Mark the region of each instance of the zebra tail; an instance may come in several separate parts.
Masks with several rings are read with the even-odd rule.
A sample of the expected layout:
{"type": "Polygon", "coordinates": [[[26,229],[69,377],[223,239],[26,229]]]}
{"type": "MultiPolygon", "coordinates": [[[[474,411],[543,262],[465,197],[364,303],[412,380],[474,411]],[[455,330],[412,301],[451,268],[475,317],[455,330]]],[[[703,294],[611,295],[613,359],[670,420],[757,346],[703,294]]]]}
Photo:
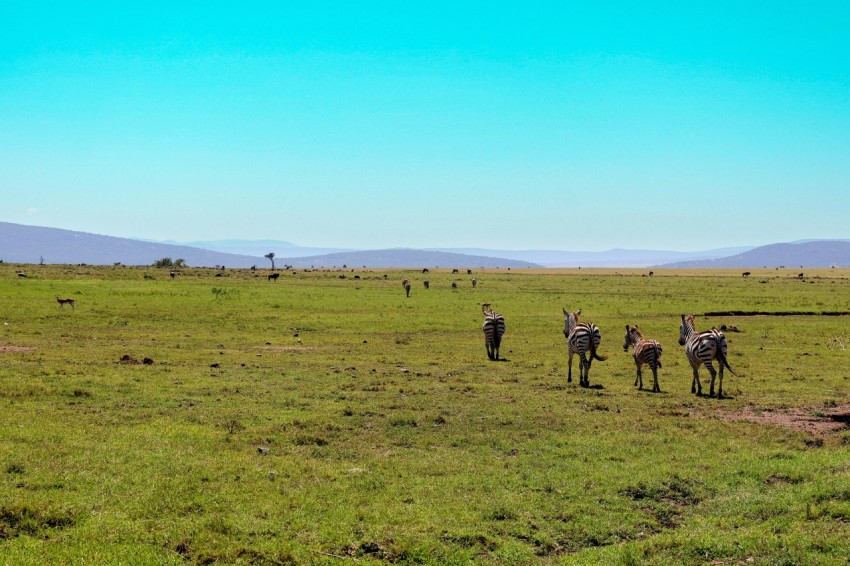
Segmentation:
{"type": "Polygon", "coordinates": [[[604,361],[608,359],[608,355],[601,356],[598,354],[596,348],[593,343],[593,341],[591,338],[591,352],[590,350],[591,357],[595,359],[600,361],[604,361]]]}
{"type": "Polygon", "coordinates": [[[726,356],[723,352],[721,348],[719,342],[717,345],[717,353],[718,361],[735,376],[739,376],[731,367],[728,363],[726,356]]]}

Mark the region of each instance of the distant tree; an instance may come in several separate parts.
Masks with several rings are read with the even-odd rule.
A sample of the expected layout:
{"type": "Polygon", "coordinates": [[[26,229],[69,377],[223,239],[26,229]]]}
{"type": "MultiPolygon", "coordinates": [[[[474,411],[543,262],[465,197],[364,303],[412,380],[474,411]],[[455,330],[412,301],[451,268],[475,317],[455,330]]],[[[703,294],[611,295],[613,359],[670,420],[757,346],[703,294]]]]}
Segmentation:
{"type": "Polygon", "coordinates": [[[40,265],[44,265],[44,260],[43,256],[40,257],[40,261],[39,263],[40,265]]]}
{"type": "Polygon", "coordinates": [[[186,263],[184,259],[180,258],[179,258],[174,261],[173,266],[173,267],[178,268],[186,267],[186,263]]]}
{"type": "Polygon", "coordinates": [[[174,263],[171,258],[165,257],[159,260],[158,260],[153,263],[153,267],[162,268],[169,268],[174,266],[174,263]]]}
{"type": "Polygon", "coordinates": [[[274,252],[270,252],[264,256],[266,258],[270,260],[271,261],[272,269],[273,270],[275,269],[274,262],[275,253],[274,252]]]}

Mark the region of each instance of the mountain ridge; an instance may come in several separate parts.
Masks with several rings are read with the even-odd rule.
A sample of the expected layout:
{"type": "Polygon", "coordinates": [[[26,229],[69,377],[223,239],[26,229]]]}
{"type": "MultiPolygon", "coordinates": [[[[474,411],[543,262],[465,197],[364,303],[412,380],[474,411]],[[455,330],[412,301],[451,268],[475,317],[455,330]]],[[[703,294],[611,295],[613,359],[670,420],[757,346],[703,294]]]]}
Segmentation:
{"type": "Polygon", "coordinates": [[[336,248],[310,248],[283,241],[269,239],[201,241],[195,243],[219,248],[218,250],[192,246],[183,243],[122,238],[61,229],[0,222],[0,261],[15,263],[37,263],[150,265],[163,258],[182,259],[191,267],[270,267],[270,262],[264,256],[273,251],[276,266],[315,267],[353,266],[414,268],[435,267],[689,267],[731,267],[794,266],[813,267],[850,266],[850,240],[799,240],[789,243],[722,248],[691,252],[655,250],[633,250],[618,248],[600,252],[582,252],[555,250],[492,250],[481,248],[390,248],[379,250],[356,250],[336,248]],[[258,251],[254,254],[227,253],[222,249],[258,251]]]}

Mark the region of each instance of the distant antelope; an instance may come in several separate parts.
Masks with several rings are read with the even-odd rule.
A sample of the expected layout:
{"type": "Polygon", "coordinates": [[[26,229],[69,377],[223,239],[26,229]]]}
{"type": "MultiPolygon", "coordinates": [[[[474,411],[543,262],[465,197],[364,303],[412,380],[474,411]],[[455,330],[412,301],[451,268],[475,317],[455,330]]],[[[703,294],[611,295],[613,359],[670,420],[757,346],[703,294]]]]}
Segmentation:
{"type": "Polygon", "coordinates": [[[722,386],[724,367],[728,369],[733,375],[737,375],[729,365],[727,359],[727,341],[725,335],[720,331],[714,328],[701,332],[696,331],[694,324],[694,316],[682,314],[681,319],[679,344],[685,346],[685,351],[693,371],[692,392],[702,396],[702,389],[698,374],[700,364],[704,365],[711,375],[709,396],[714,396],[715,377],[718,373],[711,364],[714,359],[718,359],[719,371],[718,399],[722,397],[722,386]]]}
{"type": "Polygon", "coordinates": [[[268,276],[268,281],[277,281],[280,275],[280,274],[276,272],[269,275],[268,276]]]}
{"type": "Polygon", "coordinates": [[[751,274],[751,272],[750,271],[746,271],[742,273],[742,278],[746,278],[750,276],[751,274]]]}
{"type": "Polygon", "coordinates": [[[578,354],[580,359],[580,379],[579,383],[581,387],[589,387],[589,371],[593,358],[603,362],[608,357],[598,355],[597,349],[601,341],[601,333],[598,327],[592,323],[579,323],[578,318],[582,311],[569,312],[562,308],[565,321],[564,335],[568,343],[568,382],[571,382],[572,359],[574,354],[578,354]],[[586,352],[590,355],[585,357],[586,352]]]}
{"type": "Polygon", "coordinates": [[[633,346],[633,356],[636,366],[636,377],[635,384],[639,389],[643,389],[642,376],[642,364],[648,364],[653,373],[653,392],[661,392],[660,388],[658,384],[657,369],[661,367],[661,360],[662,348],[659,342],[655,340],[645,339],[637,326],[631,327],[627,323],[623,349],[627,353],[629,346],[633,346]]]}
{"type": "Polygon", "coordinates": [[[488,357],[491,361],[499,361],[499,350],[502,337],[506,329],[504,318],[502,315],[492,310],[490,302],[482,305],[482,311],[485,316],[485,320],[482,329],[485,336],[485,346],[487,351],[488,357]]]}
{"type": "Polygon", "coordinates": [[[55,297],[60,306],[60,308],[64,308],[64,304],[69,304],[71,307],[73,311],[74,309],[75,299],[71,298],[61,298],[58,296],[55,297]]]}

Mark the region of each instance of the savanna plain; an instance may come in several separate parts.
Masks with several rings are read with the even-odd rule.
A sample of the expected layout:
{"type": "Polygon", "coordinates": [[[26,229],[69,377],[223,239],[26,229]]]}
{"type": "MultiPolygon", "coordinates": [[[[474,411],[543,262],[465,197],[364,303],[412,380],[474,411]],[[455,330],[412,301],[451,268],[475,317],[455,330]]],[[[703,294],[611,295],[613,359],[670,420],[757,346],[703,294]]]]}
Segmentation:
{"type": "Polygon", "coordinates": [[[847,564],[850,549],[850,315],[850,270],[754,269],[748,278],[732,270],[578,270],[430,270],[285,270],[273,281],[269,269],[235,270],[154,268],[0,264],[0,564],[334,564],[338,563],[511,564],[847,564]],[[721,399],[691,394],[692,370],[678,341],[680,314],[696,314],[697,329],[726,326],[729,365],[721,399]],[[603,362],[592,363],[589,388],[578,387],[576,359],[569,384],[562,309],[577,310],[601,328],[603,362]],[[662,343],[661,393],[651,393],[651,372],[644,369],[644,391],[635,388],[635,363],[622,347],[627,323],[662,343]],[[500,362],[488,361],[481,326],[484,301],[506,317],[500,362]],[[401,280],[412,282],[407,298],[401,280]],[[75,299],[62,307],[55,297],[75,299]]]}

